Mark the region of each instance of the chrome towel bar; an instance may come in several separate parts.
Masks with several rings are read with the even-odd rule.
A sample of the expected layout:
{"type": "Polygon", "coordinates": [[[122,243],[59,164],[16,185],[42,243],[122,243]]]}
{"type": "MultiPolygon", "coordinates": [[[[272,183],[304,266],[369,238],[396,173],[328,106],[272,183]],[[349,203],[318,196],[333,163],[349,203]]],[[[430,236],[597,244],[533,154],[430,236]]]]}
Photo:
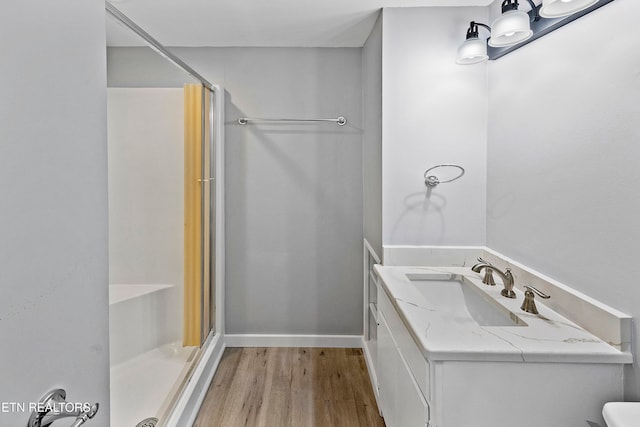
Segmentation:
{"type": "Polygon", "coordinates": [[[246,125],[249,121],[258,122],[335,122],[340,126],[344,126],[347,122],[347,118],[340,116],[336,118],[329,118],[307,119],[283,118],[252,118],[242,117],[237,120],[238,124],[242,125],[246,125]]]}

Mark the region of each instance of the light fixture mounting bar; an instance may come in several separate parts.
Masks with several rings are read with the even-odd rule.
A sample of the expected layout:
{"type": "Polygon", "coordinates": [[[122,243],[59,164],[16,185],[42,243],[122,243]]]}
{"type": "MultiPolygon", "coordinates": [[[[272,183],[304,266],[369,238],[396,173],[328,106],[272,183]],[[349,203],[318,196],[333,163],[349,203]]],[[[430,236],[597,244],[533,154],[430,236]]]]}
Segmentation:
{"type": "Polygon", "coordinates": [[[528,13],[532,19],[531,22],[531,28],[533,35],[528,39],[520,43],[513,46],[503,47],[497,47],[487,46],[487,52],[490,60],[495,60],[530,43],[535,40],[542,37],[547,34],[609,3],[615,0],[600,0],[592,6],[584,10],[568,16],[559,18],[545,18],[533,19],[539,15],[539,10],[541,6],[537,6],[528,13]]]}

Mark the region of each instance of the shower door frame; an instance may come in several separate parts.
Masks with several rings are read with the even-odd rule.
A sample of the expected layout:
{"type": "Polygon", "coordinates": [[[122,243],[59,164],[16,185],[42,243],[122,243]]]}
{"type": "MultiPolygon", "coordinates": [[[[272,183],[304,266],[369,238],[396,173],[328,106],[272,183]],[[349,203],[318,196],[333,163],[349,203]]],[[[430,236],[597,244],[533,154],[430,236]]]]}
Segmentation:
{"type": "MultiPolygon", "coordinates": [[[[224,90],[221,86],[212,84],[200,74],[166,48],[108,1],[105,1],[105,11],[143,39],[154,50],[197,80],[202,84],[203,94],[210,90],[208,114],[207,116],[203,96],[202,115],[202,154],[209,148],[209,170],[202,167],[201,183],[213,181],[213,185],[209,185],[209,205],[205,207],[204,198],[205,185],[202,185],[202,210],[209,209],[209,263],[202,259],[202,269],[208,264],[208,283],[205,283],[204,269],[201,273],[201,295],[204,295],[205,286],[209,291],[209,300],[207,305],[202,297],[201,312],[201,346],[191,366],[190,379],[182,386],[170,411],[160,422],[163,426],[171,427],[185,425],[193,422],[209,381],[222,355],[223,350],[224,326],[225,249],[224,218],[224,90]],[[209,308],[209,324],[204,324],[206,304],[209,308]],[[209,137],[205,138],[205,121],[209,127],[209,137]]],[[[202,250],[200,255],[204,258],[205,237],[203,232],[201,239],[202,250]]],[[[203,167],[206,162],[203,155],[203,167]]]]}
{"type": "MultiPolygon", "coordinates": [[[[219,206],[223,206],[217,195],[222,193],[222,188],[218,188],[218,184],[223,182],[217,170],[222,170],[222,163],[218,164],[218,159],[222,160],[221,151],[224,99],[223,90],[218,86],[212,85],[208,87],[203,84],[202,91],[203,106],[202,111],[203,118],[202,141],[202,182],[209,182],[208,186],[202,184],[202,214],[203,222],[205,221],[205,212],[208,208],[208,236],[203,235],[201,240],[203,257],[208,252],[204,250],[208,240],[209,261],[202,260],[203,269],[208,268],[207,274],[202,273],[201,292],[203,296],[203,303],[201,307],[201,340],[204,345],[208,338],[216,333],[223,319],[217,319],[217,303],[220,299],[217,293],[219,287],[215,283],[221,283],[222,276],[217,273],[224,267],[219,261],[219,255],[223,253],[222,245],[218,245],[223,229],[223,222],[218,223],[219,206]],[[204,203],[207,186],[209,190],[208,196],[209,202],[208,206],[204,203]],[[205,154],[209,152],[208,171],[205,167],[206,163],[205,154]],[[207,98],[209,100],[208,111],[204,104],[207,98]],[[205,277],[209,277],[209,283],[205,282],[205,277]],[[208,132],[204,129],[207,124],[209,128],[208,132]],[[208,291],[208,301],[204,298],[208,291]],[[205,96],[209,90],[209,97],[205,96]]],[[[206,229],[203,224],[202,230],[206,229]]]]}

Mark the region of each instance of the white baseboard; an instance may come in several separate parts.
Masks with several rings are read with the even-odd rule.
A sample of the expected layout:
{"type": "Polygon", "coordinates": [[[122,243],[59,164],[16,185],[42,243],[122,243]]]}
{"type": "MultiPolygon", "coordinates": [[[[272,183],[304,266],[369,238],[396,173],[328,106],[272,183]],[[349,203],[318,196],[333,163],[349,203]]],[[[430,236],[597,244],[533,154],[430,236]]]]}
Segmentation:
{"type": "Polygon", "coordinates": [[[224,336],[226,347],[311,347],[334,348],[362,348],[362,335],[287,335],[265,334],[233,334],[224,336]]]}
{"type": "Polygon", "coordinates": [[[190,381],[182,393],[174,409],[165,423],[162,423],[163,427],[171,427],[192,426],[195,420],[222,357],[225,347],[225,343],[224,336],[214,336],[205,349],[203,356],[195,370],[190,381]]]}

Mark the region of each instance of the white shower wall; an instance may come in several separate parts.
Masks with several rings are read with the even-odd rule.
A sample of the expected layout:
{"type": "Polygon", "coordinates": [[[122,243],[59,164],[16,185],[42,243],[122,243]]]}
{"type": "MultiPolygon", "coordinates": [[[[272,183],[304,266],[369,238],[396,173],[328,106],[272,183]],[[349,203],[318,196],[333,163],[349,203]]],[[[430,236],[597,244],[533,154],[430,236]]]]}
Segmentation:
{"type": "MultiPolygon", "coordinates": [[[[183,251],[183,213],[184,195],[183,182],[184,166],[183,143],[184,136],[183,111],[183,90],[162,88],[109,88],[107,92],[108,106],[109,214],[109,268],[110,284],[144,285],[149,284],[162,284],[173,285],[162,304],[149,308],[154,310],[154,317],[162,321],[155,326],[162,330],[160,335],[166,343],[181,340],[182,319],[183,251]]],[[[118,316],[112,316],[111,322],[112,330],[117,326],[118,316]]]]}

